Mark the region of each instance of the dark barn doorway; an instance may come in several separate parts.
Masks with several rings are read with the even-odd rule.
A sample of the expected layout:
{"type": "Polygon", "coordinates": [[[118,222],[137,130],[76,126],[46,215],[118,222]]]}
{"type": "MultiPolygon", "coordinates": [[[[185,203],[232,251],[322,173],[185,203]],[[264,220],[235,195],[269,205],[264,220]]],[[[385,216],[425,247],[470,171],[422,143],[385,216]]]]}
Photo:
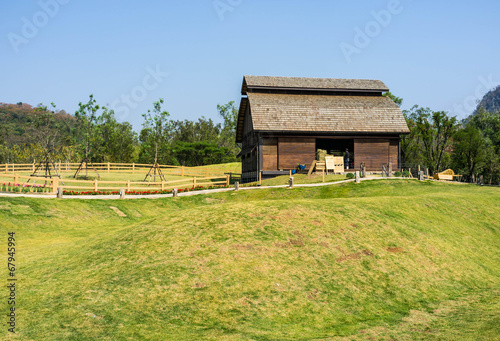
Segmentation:
{"type": "Polygon", "coordinates": [[[340,156],[345,157],[346,148],[349,152],[349,168],[346,164],[344,167],[350,169],[354,169],[354,157],[355,159],[354,150],[354,139],[316,139],[316,148],[326,150],[329,155],[340,156]]]}

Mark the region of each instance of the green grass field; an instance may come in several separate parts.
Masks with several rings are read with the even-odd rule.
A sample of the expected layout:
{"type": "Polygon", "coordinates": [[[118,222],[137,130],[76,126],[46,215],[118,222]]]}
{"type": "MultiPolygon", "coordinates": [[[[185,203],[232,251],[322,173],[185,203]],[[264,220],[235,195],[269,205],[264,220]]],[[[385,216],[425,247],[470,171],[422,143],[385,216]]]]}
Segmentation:
{"type": "MultiPolygon", "coordinates": [[[[265,189],[160,199],[111,200],[0,198],[3,261],[0,276],[5,285],[7,277],[7,231],[16,232],[17,299],[15,335],[7,332],[7,324],[2,322],[0,340],[382,340],[500,340],[500,241],[499,237],[500,188],[405,180],[377,180],[313,188],[265,189]]],[[[3,284],[2,314],[7,322],[7,287],[3,284]]]]}

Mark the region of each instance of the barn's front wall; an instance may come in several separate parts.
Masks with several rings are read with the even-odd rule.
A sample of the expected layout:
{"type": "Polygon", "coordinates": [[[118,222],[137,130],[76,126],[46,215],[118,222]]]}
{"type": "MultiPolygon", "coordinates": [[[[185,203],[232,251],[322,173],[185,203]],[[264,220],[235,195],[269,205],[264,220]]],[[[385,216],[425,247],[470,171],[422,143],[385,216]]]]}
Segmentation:
{"type": "MultiPolygon", "coordinates": [[[[297,169],[297,164],[306,164],[306,169],[308,169],[316,158],[317,145],[316,142],[318,139],[314,137],[262,137],[262,145],[260,149],[262,154],[262,167],[258,171],[270,172],[281,171],[287,171],[291,169],[297,169]]],[[[384,164],[392,163],[393,169],[400,169],[399,160],[399,137],[370,137],[372,138],[363,137],[359,138],[351,138],[354,148],[350,150],[351,158],[355,170],[359,170],[361,163],[364,163],[368,171],[381,171],[384,164]]],[[[252,165],[244,160],[243,167],[243,172],[252,172],[258,170],[253,166],[259,161],[256,156],[252,165]]]]}

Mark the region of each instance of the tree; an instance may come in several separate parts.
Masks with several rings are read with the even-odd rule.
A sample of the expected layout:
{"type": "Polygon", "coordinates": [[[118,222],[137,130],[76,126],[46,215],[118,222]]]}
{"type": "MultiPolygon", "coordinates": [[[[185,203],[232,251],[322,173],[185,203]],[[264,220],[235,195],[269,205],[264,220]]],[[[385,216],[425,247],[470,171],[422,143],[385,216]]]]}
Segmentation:
{"type": "Polygon", "coordinates": [[[472,125],[468,125],[456,133],[454,139],[454,152],[452,158],[454,166],[458,171],[466,177],[469,178],[480,173],[485,165],[487,153],[486,149],[487,143],[480,130],[472,125]]]}
{"type": "Polygon", "coordinates": [[[32,138],[34,143],[39,144],[46,154],[49,154],[55,150],[59,145],[58,140],[60,137],[60,125],[56,121],[54,115],[57,109],[55,104],[51,102],[52,110],[48,110],[47,106],[40,103],[34,110],[35,116],[33,122],[32,138]]]}
{"type": "Polygon", "coordinates": [[[96,144],[97,135],[96,131],[97,119],[97,112],[100,108],[92,94],[90,94],[88,103],[79,102],[79,109],[74,113],[77,120],[76,132],[77,143],[80,147],[84,160],[91,160],[93,148],[96,144]]]}
{"type": "Polygon", "coordinates": [[[402,142],[402,147],[406,163],[408,161],[426,165],[432,173],[438,172],[442,169],[444,157],[450,150],[451,145],[450,141],[458,127],[458,123],[455,117],[449,117],[446,112],[440,111],[435,112],[427,108],[422,108],[415,105],[410,111],[403,111],[410,130],[410,135],[404,138],[402,142]]]}
{"type": "Polygon", "coordinates": [[[165,152],[169,149],[167,144],[168,140],[168,135],[171,125],[168,119],[169,115],[168,111],[162,111],[161,106],[165,101],[160,97],[159,101],[153,102],[153,110],[148,110],[146,114],[142,114],[144,118],[143,129],[141,132],[141,137],[143,142],[144,150],[154,148],[154,161],[150,170],[144,180],[152,176],[156,180],[156,176],[159,176],[163,181],[164,178],[159,167],[158,160],[159,151],[163,151],[165,152]]]}
{"type": "MultiPolygon", "coordinates": [[[[484,145],[477,145],[468,146],[468,148],[480,148],[484,149],[484,165],[480,173],[486,177],[489,183],[500,183],[500,111],[496,113],[487,112],[483,107],[479,107],[475,114],[471,115],[465,123],[466,127],[472,127],[478,130],[484,140],[484,145]]],[[[460,166],[465,167],[465,159],[456,157],[455,163],[460,166]]],[[[479,153],[482,151],[475,151],[475,153],[479,153]]]]}
{"type": "Polygon", "coordinates": [[[91,162],[93,154],[98,148],[100,136],[97,133],[96,126],[98,117],[97,113],[100,108],[96,101],[91,93],[88,103],[79,102],[79,110],[74,113],[77,120],[77,143],[80,147],[83,154],[80,165],[74,174],[74,178],[76,178],[81,170],[85,169],[86,173],[85,177],[88,177],[88,165],[90,164],[96,173],[98,178],[100,177],[97,171],[91,162]]]}
{"type": "Polygon", "coordinates": [[[181,165],[188,166],[197,166],[220,163],[224,163],[232,161],[232,156],[230,152],[227,148],[218,146],[214,143],[204,141],[194,142],[189,142],[177,141],[174,146],[173,151],[176,158],[181,161],[181,165]]]}
{"type": "Polygon", "coordinates": [[[398,97],[391,93],[392,92],[388,92],[390,91],[386,92],[382,95],[390,98],[400,107],[401,107],[403,100],[401,97],[398,97]]]}
{"type": "Polygon", "coordinates": [[[113,110],[109,110],[105,107],[103,107],[103,111],[101,115],[97,117],[96,128],[97,142],[99,142],[97,146],[97,160],[104,162],[132,162],[136,151],[137,143],[137,137],[130,123],[126,122],[122,123],[117,122],[113,110]]]}

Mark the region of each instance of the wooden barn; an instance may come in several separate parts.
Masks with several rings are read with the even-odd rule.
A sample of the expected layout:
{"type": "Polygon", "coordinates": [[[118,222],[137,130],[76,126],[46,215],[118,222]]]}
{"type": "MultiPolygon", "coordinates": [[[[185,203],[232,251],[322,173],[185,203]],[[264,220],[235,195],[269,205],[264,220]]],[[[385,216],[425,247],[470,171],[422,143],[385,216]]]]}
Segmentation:
{"type": "Polygon", "coordinates": [[[400,135],[410,133],[400,107],[389,98],[381,95],[389,90],[385,84],[378,80],[306,78],[287,77],[243,76],[242,95],[237,124],[236,142],[241,143],[242,181],[255,180],[257,172],[262,172],[262,177],[271,177],[287,173],[301,164],[309,168],[316,157],[316,150],[321,149],[333,155],[343,155],[347,148],[350,154],[349,165],[345,165],[346,171],[360,170],[360,164],[364,163],[368,171],[381,171],[383,164],[392,163],[393,170],[400,168],[400,135]]]}

